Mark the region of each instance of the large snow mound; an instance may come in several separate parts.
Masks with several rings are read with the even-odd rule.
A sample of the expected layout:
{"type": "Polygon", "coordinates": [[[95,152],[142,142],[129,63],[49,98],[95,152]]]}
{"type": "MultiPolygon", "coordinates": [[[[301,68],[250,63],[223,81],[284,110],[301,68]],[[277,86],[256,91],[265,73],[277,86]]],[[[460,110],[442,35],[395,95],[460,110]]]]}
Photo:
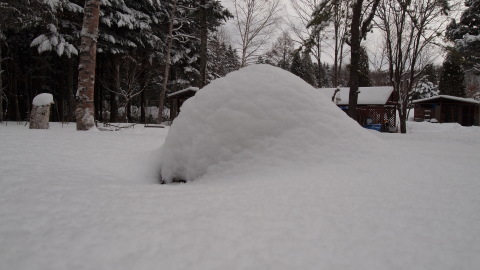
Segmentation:
{"type": "Polygon", "coordinates": [[[291,171],[306,166],[315,166],[320,163],[346,155],[350,156],[353,150],[360,153],[376,146],[379,139],[370,132],[365,130],[352,120],[328,99],[317,90],[298,77],[284,70],[268,65],[253,65],[232,73],[213,82],[201,90],[184,104],[181,112],[171,127],[161,151],[161,176],[167,182],[177,179],[190,180],[206,177],[237,174],[246,171],[271,171],[271,169],[291,171]]]}

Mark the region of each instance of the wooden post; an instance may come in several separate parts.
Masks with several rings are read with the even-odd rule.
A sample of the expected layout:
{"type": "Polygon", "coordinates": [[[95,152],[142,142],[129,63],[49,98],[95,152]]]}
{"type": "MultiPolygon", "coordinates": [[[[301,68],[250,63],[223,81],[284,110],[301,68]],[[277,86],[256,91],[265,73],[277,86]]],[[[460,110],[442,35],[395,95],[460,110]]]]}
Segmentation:
{"type": "Polygon", "coordinates": [[[53,95],[44,93],[39,95],[38,95],[33,99],[32,110],[30,116],[30,124],[29,129],[48,129],[49,127],[50,112],[51,104],[54,104],[53,99],[53,95]]]}

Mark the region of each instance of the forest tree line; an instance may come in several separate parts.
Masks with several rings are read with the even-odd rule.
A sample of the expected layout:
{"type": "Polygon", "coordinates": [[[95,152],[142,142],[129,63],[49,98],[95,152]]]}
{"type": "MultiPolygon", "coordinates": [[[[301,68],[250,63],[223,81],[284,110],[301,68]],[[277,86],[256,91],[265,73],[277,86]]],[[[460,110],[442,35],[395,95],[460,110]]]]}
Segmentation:
{"type": "MultiPolygon", "coordinates": [[[[239,58],[225,33],[217,30],[231,15],[219,1],[203,1],[181,0],[160,1],[156,0],[102,0],[99,35],[97,45],[97,58],[95,88],[95,119],[107,122],[134,121],[147,122],[158,116],[152,113],[148,115],[148,107],[158,107],[159,93],[163,83],[167,83],[167,92],[173,92],[187,87],[203,84],[202,77],[208,82],[239,68],[239,58]],[[200,32],[209,40],[206,74],[202,75],[200,68],[200,44],[202,38],[200,32]],[[164,78],[167,53],[170,57],[170,70],[168,78],[164,78]],[[173,41],[170,48],[166,45],[169,39],[173,41]],[[201,23],[200,16],[204,16],[205,23],[201,23]],[[170,24],[173,30],[168,32],[170,24]]],[[[57,0],[39,1],[20,0],[16,1],[1,1],[0,38],[2,106],[2,119],[17,121],[28,119],[32,99],[39,93],[46,92],[53,94],[58,111],[53,113],[53,121],[75,121],[75,98],[78,75],[78,51],[82,22],[84,1],[70,0],[57,0]]]]}
{"type": "MultiPolygon", "coordinates": [[[[289,0],[292,12],[287,16],[281,16],[281,1],[230,0],[234,7],[230,12],[217,0],[101,0],[100,31],[98,42],[95,93],[95,119],[107,122],[134,121],[144,122],[155,121],[157,114],[148,110],[159,107],[159,91],[167,94],[191,86],[202,87],[212,80],[249,64],[262,63],[274,65],[294,73],[315,87],[351,86],[351,102],[357,100],[356,87],[392,85],[396,94],[401,126],[405,127],[406,112],[412,100],[439,94],[479,98],[478,37],[480,6],[479,0],[467,0],[460,21],[451,21],[449,15],[460,1],[438,0],[289,0]],[[233,20],[240,42],[234,50],[228,34],[220,27],[229,19],[233,20]],[[373,52],[363,42],[369,38],[371,30],[379,33],[379,41],[373,52]],[[435,66],[432,61],[438,57],[439,46],[448,53],[442,66],[435,66]],[[279,24],[288,26],[277,35],[279,24]],[[325,54],[331,60],[325,61],[325,54]]],[[[27,120],[31,101],[36,94],[46,91],[54,95],[58,112],[54,112],[54,121],[73,121],[78,70],[78,51],[84,1],[68,0],[30,0],[2,1],[0,23],[1,88],[0,118],[10,120],[27,120]]]]}

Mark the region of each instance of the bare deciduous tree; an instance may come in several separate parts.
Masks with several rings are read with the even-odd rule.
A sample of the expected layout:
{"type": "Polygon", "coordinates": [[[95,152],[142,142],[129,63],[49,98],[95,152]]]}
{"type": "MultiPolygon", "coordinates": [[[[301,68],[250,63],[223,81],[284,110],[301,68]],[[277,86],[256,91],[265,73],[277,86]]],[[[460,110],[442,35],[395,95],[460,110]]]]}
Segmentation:
{"type": "MultiPolygon", "coordinates": [[[[333,83],[336,87],[340,85],[340,79],[342,72],[343,63],[345,56],[345,44],[346,38],[349,28],[351,16],[351,0],[328,0],[324,1],[315,1],[319,2],[313,11],[312,20],[308,23],[307,27],[312,28],[310,38],[313,42],[321,36],[320,34],[323,30],[327,36],[331,35],[331,42],[325,42],[326,45],[330,47],[333,51],[332,60],[333,58],[333,83]]],[[[312,0],[290,0],[293,1],[314,1],[312,0]]]]}
{"type": "Polygon", "coordinates": [[[149,66],[141,62],[129,55],[125,55],[121,60],[121,64],[112,67],[112,73],[116,73],[120,74],[120,69],[122,69],[122,78],[118,77],[114,82],[114,85],[110,86],[108,82],[101,80],[102,85],[109,91],[124,98],[124,102],[123,106],[127,124],[130,120],[130,106],[132,99],[141,94],[146,89],[151,74],[148,71],[149,66]]]}
{"type": "Polygon", "coordinates": [[[400,131],[406,134],[406,124],[408,109],[408,103],[414,87],[424,70],[431,61],[429,51],[436,43],[441,35],[441,31],[447,22],[446,13],[449,9],[448,0],[412,0],[408,1],[398,0],[382,0],[378,12],[378,19],[376,22],[377,27],[383,31],[385,48],[388,61],[388,70],[390,82],[397,97],[397,110],[399,114],[400,122],[400,131]]]}
{"type": "Polygon", "coordinates": [[[296,41],[303,45],[303,44],[307,44],[308,50],[313,56],[318,63],[316,72],[318,73],[318,78],[322,73],[322,46],[324,35],[322,32],[323,28],[311,28],[307,27],[312,20],[315,9],[319,4],[321,0],[289,0],[294,14],[287,17],[289,27],[295,35],[296,41]]]}
{"type": "Polygon", "coordinates": [[[270,40],[275,31],[274,30],[280,18],[278,15],[281,6],[279,0],[232,0],[234,7],[235,25],[240,38],[241,54],[241,67],[248,65],[258,54],[258,53],[270,40]]]}

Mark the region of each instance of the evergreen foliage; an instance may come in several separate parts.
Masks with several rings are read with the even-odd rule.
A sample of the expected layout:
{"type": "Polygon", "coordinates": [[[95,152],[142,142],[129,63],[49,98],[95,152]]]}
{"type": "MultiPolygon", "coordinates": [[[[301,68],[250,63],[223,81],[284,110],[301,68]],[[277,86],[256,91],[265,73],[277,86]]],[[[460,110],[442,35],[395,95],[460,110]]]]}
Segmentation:
{"type": "Polygon", "coordinates": [[[296,50],[293,54],[292,58],[292,62],[290,66],[290,72],[300,77],[302,77],[303,73],[303,68],[302,61],[300,53],[300,50],[296,50]]]}
{"type": "Polygon", "coordinates": [[[480,73],[480,0],[465,0],[465,6],[468,7],[464,10],[458,23],[454,19],[447,28],[447,38],[452,41],[455,41],[455,49],[462,54],[463,59],[462,63],[466,68],[471,69],[476,73],[480,73]]]}
{"type": "Polygon", "coordinates": [[[428,79],[429,75],[424,75],[417,83],[413,90],[413,92],[411,96],[410,97],[411,100],[414,100],[428,98],[439,95],[439,93],[438,86],[434,85],[435,84],[428,79]]]}
{"type": "Polygon", "coordinates": [[[369,61],[367,52],[365,48],[366,47],[361,47],[360,51],[359,68],[359,87],[367,87],[372,86],[372,82],[369,76],[370,71],[369,68],[369,61]]]}
{"type": "MultiPolygon", "coordinates": [[[[124,108],[127,103],[142,110],[142,122],[147,116],[147,107],[157,106],[158,92],[163,82],[167,80],[168,93],[198,84],[200,60],[199,13],[201,9],[206,10],[208,33],[212,33],[232,15],[224,8],[219,0],[207,0],[202,7],[197,0],[178,0],[176,13],[172,14],[172,1],[148,0],[101,0],[101,14],[97,53],[97,79],[95,85],[95,119],[102,121],[110,119],[121,120],[115,115],[119,108],[124,108]],[[174,29],[170,63],[172,71],[167,79],[164,75],[168,29],[168,23],[172,15],[176,17],[174,29]],[[129,93],[137,93],[140,88],[141,93],[132,97],[129,93]]],[[[0,20],[0,44],[3,44],[0,57],[4,90],[2,108],[9,113],[5,116],[7,120],[19,120],[26,119],[30,110],[31,99],[40,92],[53,93],[59,113],[52,115],[53,121],[72,120],[78,73],[78,57],[84,0],[17,0],[0,2],[1,13],[0,20]],[[2,62],[2,57],[9,60],[2,62]]],[[[238,58],[234,49],[227,43],[209,46],[207,66],[208,80],[223,76],[238,67],[238,58]]],[[[129,121],[141,121],[133,118],[129,121]]]]}
{"type": "Polygon", "coordinates": [[[459,56],[455,53],[449,53],[443,63],[443,68],[439,85],[440,95],[448,95],[461,97],[465,97],[465,74],[464,70],[461,65],[461,60],[459,56]]]}

